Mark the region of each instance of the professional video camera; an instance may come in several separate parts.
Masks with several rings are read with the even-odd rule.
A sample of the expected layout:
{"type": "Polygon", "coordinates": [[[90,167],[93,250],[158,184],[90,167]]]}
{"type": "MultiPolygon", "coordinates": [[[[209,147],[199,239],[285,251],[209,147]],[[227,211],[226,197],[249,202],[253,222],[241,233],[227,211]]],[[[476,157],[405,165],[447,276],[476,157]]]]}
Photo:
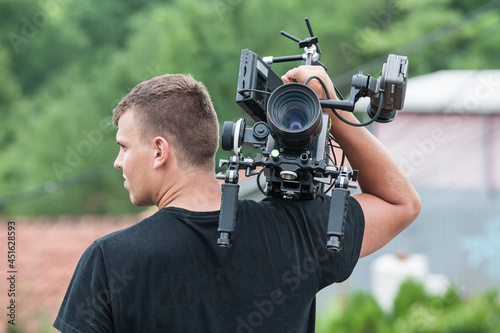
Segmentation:
{"type": "Polygon", "coordinates": [[[331,123],[328,113],[323,113],[321,108],[330,108],[337,117],[353,126],[365,126],[375,121],[384,123],[392,121],[403,107],[406,89],[408,62],[407,57],[390,54],[378,79],[360,73],[353,75],[349,99],[344,101],[340,93],[336,91],[342,100],[331,100],[324,84],[318,77],[311,77],[304,84],[298,83],[283,84],[282,80],[270,67],[273,63],[302,60],[302,64],[324,66],[320,61],[321,51],[308,19],[305,20],[311,37],[301,40],[283,31],[281,34],[297,42],[300,48],[304,48],[304,54],[284,57],[260,57],[249,49],[242,50],[241,54],[236,101],[256,123],[250,128],[243,117],[236,122],[224,122],[222,134],[222,149],[235,153],[226,160],[221,160],[219,166],[227,165],[227,170],[217,175],[219,179],[224,179],[220,217],[218,246],[231,247],[234,229],[239,187],[238,182],[240,170],[245,170],[245,177],[258,175],[257,184],[265,195],[297,200],[315,199],[317,195],[327,193],[333,186],[327,236],[327,248],[331,251],[340,251],[350,187],[357,187],[349,181],[356,181],[357,171],[341,165],[331,155],[334,139],[330,134],[331,123]],[[353,111],[355,104],[362,97],[371,97],[367,112],[371,119],[363,124],[352,123],[342,118],[335,109],[353,111]],[[319,80],[326,92],[327,99],[321,100],[307,84],[312,79],[319,80]],[[243,157],[243,146],[252,146],[261,152],[252,157],[243,157]],[[263,172],[266,180],[266,189],[261,188],[259,178],[263,172]],[[328,189],[324,191],[324,185],[329,185],[328,189]]]}

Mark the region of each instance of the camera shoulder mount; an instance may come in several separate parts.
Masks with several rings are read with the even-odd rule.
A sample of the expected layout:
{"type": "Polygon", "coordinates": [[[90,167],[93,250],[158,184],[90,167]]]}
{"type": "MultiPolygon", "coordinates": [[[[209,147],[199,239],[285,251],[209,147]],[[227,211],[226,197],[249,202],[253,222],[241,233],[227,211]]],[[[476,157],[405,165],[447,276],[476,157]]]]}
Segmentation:
{"type": "Polygon", "coordinates": [[[257,185],[264,195],[291,200],[311,200],[332,190],[326,237],[326,247],[331,251],[340,251],[350,194],[349,188],[356,188],[357,171],[343,165],[343,159],[339,166],[333,153],[334,139],[330,133],[331,125],[330,114],[321,110],[328,107],[341,120],[353,126],[365,126],[373,122],[390,122],[396,117],[398,110],[403,108],[406,89],[408,57],[390,54],[378,79],[358,73],[352,77],[349,100],[331,100],[323,82],[317,77],[311,77],[304,83],[283,83],[281,78],[269,67],[276,62],[301,61],[303,65],[317,65],[325,67],[320,61],[321,51],[308,19],[305,19],[310,36],[302,40],[283,31],[282,35],[298,43],[304,54],[280,57],[260,57],[249,49],[244,49],[241,53],[236,102],[256,123],[250,127],[242,117],[236,122],[224,122],[221,144],[223,150],[235,152],[228,159],[219,161],[219,167],[226,166],[226,171],[218,173],[217,178],[225,181],[221,185],[222,195],[217,244],[222,247],[231,247],[235,228],[239,187],[238,183],[240,172],[244,170],[245,177],[257,176],[257,185]],[[342,118],[335,109],[354,111],[355,104],[361,97],[369,97],[371,102],[367,109],[370,120],[362,124],[351,123],[342,118]],[[317,95],[307,84],[310,79],[318,79],[325,89],[327,99],[320,100],[317,95]],[[261,151],[252,157],[243,157],[243,146],[251,146],[261,151]],[[259,180],[261,175],[265,175],[266,187],[262,188],[259,180]]]}

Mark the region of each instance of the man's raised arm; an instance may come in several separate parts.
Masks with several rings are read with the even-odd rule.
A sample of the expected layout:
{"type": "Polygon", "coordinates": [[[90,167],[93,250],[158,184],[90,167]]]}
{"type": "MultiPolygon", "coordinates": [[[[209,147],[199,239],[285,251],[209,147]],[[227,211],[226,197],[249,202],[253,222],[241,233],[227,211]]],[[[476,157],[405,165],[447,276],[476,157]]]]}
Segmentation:
{"type": "MultiPolygon", "coordinates": [[[[368,255],[376,251],[385,245],[414,221],[420,212],[420,198],[409,180],[400,168],[398,163],[382,143],[365,128],[351,126],[338,119],[330,109],[323,109],[331,114],[332,123],[331,132],[343,150],[353,169],[359,170],[358,182],[363,193],[353,195],[362,207],[365,218],[365,227],[360,257],[368,255]]],[[[323,80],[329,92],[331,99],[337,99],[332,81],[321,66],[301,66],[287,72],[282,78],[285,83],[294,82],[304,83],[310,76],[317,76],[323,80]]],[[[317,80],[311,80],[308,84],[318,95],[322,99],[327,99],[323,88],[317,80]]],[[[359,123],[352,113],[339,111],[344,119],[359,123]]]]}

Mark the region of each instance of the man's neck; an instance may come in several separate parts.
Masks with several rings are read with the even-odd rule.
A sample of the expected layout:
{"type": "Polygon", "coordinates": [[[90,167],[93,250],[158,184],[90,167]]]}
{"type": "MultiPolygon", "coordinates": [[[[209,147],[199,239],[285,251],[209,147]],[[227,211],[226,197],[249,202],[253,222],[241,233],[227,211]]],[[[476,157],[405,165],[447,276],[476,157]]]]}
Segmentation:
{"type": "Polygon", "coordinates": [[[215,211],[220,209],[221,197],[221,191],[220,186],[214,174],[202,174],[195,177],[186,177],[182,180],[177,179],[171,186],[167,186],[159,196],[158,205],[157,203],[158,209],[166,207],[176,207],[194,211],[215,211]]]}

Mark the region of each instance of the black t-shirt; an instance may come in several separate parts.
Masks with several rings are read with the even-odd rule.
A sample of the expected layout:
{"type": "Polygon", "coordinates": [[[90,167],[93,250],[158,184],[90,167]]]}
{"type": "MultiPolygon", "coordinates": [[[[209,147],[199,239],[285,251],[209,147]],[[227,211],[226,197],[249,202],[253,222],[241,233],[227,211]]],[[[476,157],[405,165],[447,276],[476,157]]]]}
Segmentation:
{"type": "Polygon", "coordinates": [[[54,326],[62,332],[214,332],[218,333],[229,332],[245,333],[260,332],[314,332],[315,316],[315,295],[321,289],[335,282],[340,282],[349,277],[359,257],[364,227],[364,218],[361,208],[355,199],[350,198],[342,250],[334,254],[325,249],[330,196],[313,200],[293,201],[269,197],[259,202],[243,200],[238,203],[236,226],[232,248],[219,248],[216,243],[219,212],[193,212],[178,208],[167,207],[131,227],[110,234],[97,240],[86,250],[77,266],[54,326]]]}

